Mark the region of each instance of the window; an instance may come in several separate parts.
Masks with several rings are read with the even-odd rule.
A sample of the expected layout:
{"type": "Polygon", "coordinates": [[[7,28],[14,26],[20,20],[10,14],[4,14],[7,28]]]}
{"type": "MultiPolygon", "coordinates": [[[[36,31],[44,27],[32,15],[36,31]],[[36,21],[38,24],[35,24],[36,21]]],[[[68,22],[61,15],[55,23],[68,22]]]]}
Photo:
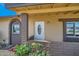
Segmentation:
{"type": "Polygon", "coordinates": [[[66,22],[66,34],[72,35],[73,33],[74,35],[74,23],[72,22],[66,22]]]}
{"type": "Polygon", "coordinates": [[[15,34],[20,34],[20,25],[18,24],[13,24],[12,27],[12,33],[15,34]]]}
{"type": "Polygon", "coordinates": [[[79,41],[79,22],[65,22],[64,25],[64,41],[79,41]]]}
{"type": "Polygon", "coordinates": [[[79,35],[79,22],[76,22],[75,25],[75,35],[79,35]]]}

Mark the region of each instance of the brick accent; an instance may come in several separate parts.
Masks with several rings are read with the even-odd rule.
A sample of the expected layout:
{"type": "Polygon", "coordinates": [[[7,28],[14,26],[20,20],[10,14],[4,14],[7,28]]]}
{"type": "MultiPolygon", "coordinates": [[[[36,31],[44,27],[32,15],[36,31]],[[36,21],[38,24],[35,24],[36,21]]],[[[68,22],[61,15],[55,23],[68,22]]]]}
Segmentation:
{"type": "Polygon", "coordinates": [[[79,43],[77,42],[50,42],[49,49],[49,55],[54,56],[79,56],[79,43]]]}
{"type": "Polygon", "coordinates": [[[28,15],[24,13],[22,13],[21,16],[21,37],[22,43],[27,43],[28,35],[28,15]]]}

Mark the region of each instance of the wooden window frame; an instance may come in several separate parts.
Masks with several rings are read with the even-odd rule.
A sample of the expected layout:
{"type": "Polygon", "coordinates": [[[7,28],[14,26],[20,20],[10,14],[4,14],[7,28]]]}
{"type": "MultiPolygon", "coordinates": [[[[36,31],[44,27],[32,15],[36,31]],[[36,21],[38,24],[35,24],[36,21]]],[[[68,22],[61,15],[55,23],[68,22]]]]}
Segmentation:
{"type": "MultiPolygon", "coordinates": [[[[60,19],[58,20],[63,22],[63,41],[66,42],[79,42],[79,36],[77,37],[73,37],[67,38],[66,31],[66,22],[77,22],[78,21],[79,23],[79,18],[70,18],[66,19],[60,19]]],[[[75,33],[75,28],[74,31],[75,33]]]]}

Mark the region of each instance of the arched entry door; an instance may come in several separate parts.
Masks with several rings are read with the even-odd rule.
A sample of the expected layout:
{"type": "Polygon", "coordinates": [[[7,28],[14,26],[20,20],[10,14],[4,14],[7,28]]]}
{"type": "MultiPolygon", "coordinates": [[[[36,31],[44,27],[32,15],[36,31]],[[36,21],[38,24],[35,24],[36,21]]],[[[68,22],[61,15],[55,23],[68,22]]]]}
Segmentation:
{"type": "Polygon", "coordinates": [[[17,19],[13,19],[10,24],[10,44],[12,45],[21,44],[21,39],[20,28],[21,24],[19,20],[17,19]]]}

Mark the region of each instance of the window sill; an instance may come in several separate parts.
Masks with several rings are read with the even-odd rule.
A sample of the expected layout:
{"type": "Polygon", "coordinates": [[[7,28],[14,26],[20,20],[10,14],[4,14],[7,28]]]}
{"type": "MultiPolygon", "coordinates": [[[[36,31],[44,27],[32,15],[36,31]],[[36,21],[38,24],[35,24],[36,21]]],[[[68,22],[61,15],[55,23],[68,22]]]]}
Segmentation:
{"type": "Polygon", "coordinates": [[[65,36],[68,38],[79,38],[79,36],[65,36]]]}

